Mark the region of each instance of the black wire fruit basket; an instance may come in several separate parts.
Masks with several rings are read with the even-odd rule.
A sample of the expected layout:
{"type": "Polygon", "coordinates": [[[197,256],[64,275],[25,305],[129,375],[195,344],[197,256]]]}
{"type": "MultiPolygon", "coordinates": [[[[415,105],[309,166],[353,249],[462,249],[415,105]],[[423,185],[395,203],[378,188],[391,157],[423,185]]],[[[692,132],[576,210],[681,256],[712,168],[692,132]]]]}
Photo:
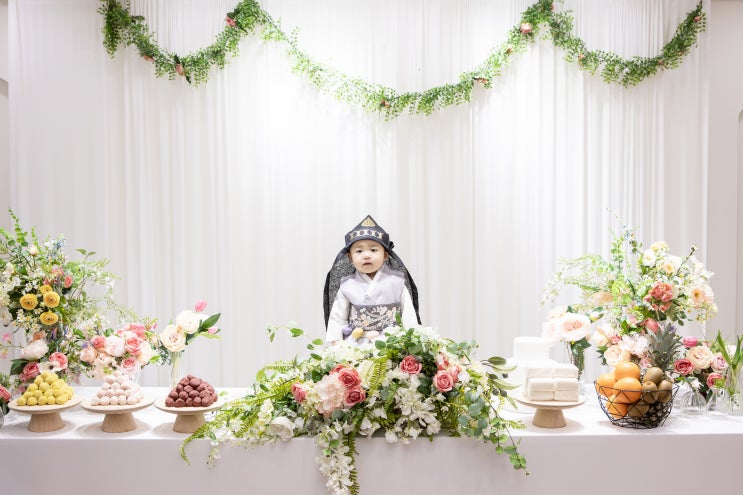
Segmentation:
{"type": "Polygon", "coordinates": [[[647,429],[656,428],[662,425],[670,414],[672,409],[674,399],[679,387],[675,383],[670,390],[646,392],[631,390],[622,390],[599,385],[594,382],[595,387],[600,406],[612,424],[622,427],[638,429],[647,429]]]}

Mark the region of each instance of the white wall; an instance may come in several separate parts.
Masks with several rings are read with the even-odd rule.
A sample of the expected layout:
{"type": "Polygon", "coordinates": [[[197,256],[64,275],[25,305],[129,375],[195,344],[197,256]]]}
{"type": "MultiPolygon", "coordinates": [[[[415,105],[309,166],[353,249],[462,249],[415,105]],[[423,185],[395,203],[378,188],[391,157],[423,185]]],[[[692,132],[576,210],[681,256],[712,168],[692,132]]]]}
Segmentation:
{"type": "MultiPolygon", "coordinates": [[[[9,114],[8,59],[8,0],[0,0],[0,211],[4,211],[9,205],[10,191],[9,168],[9,114]]],[[[1,220],[0,226],[4,226],[1,220]]]]}
{"type": "Polygon", "coordinates": [[[708,323],[708,332],[715,332],[719,329],[728,335],[743,332],[743,313],[737,310],[743,303],[743,255],[741,251],[743,240],[743,182],[738,170],[741,160],[741,145],[740,116],[743,106],[743,38],[740,34],[740,29],[743,24],[743,0],[713,0],[708,27],[710,35],[710,84],[708,217],[707,264],[715,273],[712,284],[720,311],[718,315],[708,323]]]}

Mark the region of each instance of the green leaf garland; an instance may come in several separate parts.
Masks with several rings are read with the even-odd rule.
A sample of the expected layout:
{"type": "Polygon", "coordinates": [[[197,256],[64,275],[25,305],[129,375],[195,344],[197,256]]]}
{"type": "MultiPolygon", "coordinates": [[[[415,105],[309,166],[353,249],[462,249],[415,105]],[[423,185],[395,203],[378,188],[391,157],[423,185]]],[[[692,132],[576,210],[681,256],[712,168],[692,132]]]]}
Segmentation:
{"type": "Polygon", "coordinates": [[[210,45],[188,55],[180,55],[161,49],[142,16],[131,15],[128,0],[125,5],[119,0],[103,0],[99,12],[104,16],[103,43],[110,55],[114,56],[119,47],[134,45],[144,59],[153,63],[156,76],[183,77],[190,83],[196,85],[206,82],[212,67],[223,68],[229,56],[238,55],[241,38],[253,33],[264,40],[283,44],[295,72],[309,79],[320,91],[333,95],[339,100],[372,112],[380,112],[388,119],[396,117],[404,112],[428,115],[438,109],[470,101],[473,87],[477,84],[490,88],[516,54],[522,53],[540,36],[565,51],[566,60],[593,74],[599,72],[606,83],[618,83],[625,87],[635,85],[659,71],[678,67],[683,59],[697,43],[698,34],[706,29],[706,14],[701,0],[678,26],[672,39],[653,57],[634,57],[626,59],[612,52],[588,49],[584,41],[572,35],[573,18],[570,12],[557,10],[552,0],[539,0],[522,13],[520,23],[509,30],[506,41],[491,50],[485,61],[475,68],[459,75],[458,82],[434,87],[420,92],[398,93],[392,88],[351,77],[330,66],[316,62],[299,47],[296,33],[287,34],[255,0],[244,0],[226,15],[224,29],[210,45]]]}

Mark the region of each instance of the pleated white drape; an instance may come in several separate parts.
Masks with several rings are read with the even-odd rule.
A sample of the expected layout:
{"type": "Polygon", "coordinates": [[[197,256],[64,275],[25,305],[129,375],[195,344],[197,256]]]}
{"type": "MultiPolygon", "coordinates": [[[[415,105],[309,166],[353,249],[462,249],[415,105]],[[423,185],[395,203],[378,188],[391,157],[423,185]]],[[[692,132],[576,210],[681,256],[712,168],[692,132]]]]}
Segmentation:
{"type": "MultiPolygon", "coordinates": [[[[706,236],[706,33],[679,69],[663,72],[633,88],[613,87],[567,63],[549,41],[541,40],[513,62],[490,90],[476,89],[471,103],[423,116],[404,116],[388,122],[319,93],[309,82],[295,75],[280,48],[250,37],[241,44],[241,54],[203,85],[192,88],[183,80],[155,79],[151,65],[129,48],[110,59],[103,47],[97,0],[10,0],[11,197],[3,200],[42,235],[66,234],[71,249],[83,247],[111,259],[110,269],[121,276],[116,298],[141,314],[159,318],[161,327],[200,297],[209,300],[208,311],[221,312],[222,341],[196,341],[187,351],[182,368],[222,386],[245,386],[262,364],[304,353],[304,343],[283,339],[270,345],[264,328],[293,322],[315,337],[324,335],[321,304],[324,277],[348,230],[370,213],[387,229],[419,287],[423,322],[456,340],[478,340],[483,355],[510,355],[513,337],[539,334],[547,309],[540,306],[541,292],[560,258],[608,250],[610,228],[620,228],[609,208],[633,227],[647,244],[663,238],[679,255],[696,243],[704,260],[706,236]]],[[[530,1],[370,0],[272,0],[261,3],[287,30],[298,27],[300,43],[314,57],[353,75],[403,90],[420,90],[456,79],[459,73],[482,62],[490,48],[501,43],[530,1]]],[[[576,33],[592,48],[613,51],[625,57],[655,55],[696,0],[570,0],[556,6],[574,11],[576,33]]],[[[184,53],[206,45],[220,29],[235,0],[134,0],[131,9],[145,16],[163,46],[184,53]]],[[[147,369],[143,382],[165,384],[166,370],[147,369]]]]}

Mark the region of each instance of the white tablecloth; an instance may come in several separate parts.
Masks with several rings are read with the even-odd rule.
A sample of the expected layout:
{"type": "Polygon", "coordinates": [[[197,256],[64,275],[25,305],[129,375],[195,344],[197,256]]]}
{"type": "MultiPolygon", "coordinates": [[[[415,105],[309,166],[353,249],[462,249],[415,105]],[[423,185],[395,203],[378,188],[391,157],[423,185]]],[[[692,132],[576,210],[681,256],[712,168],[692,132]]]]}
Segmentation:
{"type": "MultiPolygon", "coordinates": [[[[514,432],[526,457],[529,475],[513,470],[507,458],[496,454],[493,447],[473,440],[444,437],[417,440],[408,445],[386,443],[385,438],[359,439],[357,462],[362,495],[389,493],[535,494],[564,493],[594,493],[602,495],[739,493],[743,468],[743,419],[689,418],[673,413],[662,427],[648,431],[616,427],[607,420],[593,398],[584,405],[564,411],[568,426],[558,429],[542,429],[530,425],[530,412],[506,412],[512,417],[518,417],[528,425],[527,430],[514,432]]],[[[134,413],[138,427],[132,432],[113,434],[101,431],[102,416],[77,407],[63,413],[64,429],[49,433],[28,432],[28,415],[13,413],[0,431],[0,494],[105,495],[162,494],[325,494],[324,480],[316,463],[317,449],[312,438],[301,438],[269,446],[250,448],[224,446],[214,469],[206,466],[210,444],[206,441],[193,442],[187,449],[191,464],[184,463],[178,452],[185,435],[171,431],[175,416],[152,407],[134,413]]],[[[145,388],[147,396],[163,397],[165,388],[145,388]]],[[[85,397],[93,393],[93,389],[80,389],[79,394],[85,397]]],[[[237,397],[243,391],[232,389],[228,393],[237,397]]]]}

